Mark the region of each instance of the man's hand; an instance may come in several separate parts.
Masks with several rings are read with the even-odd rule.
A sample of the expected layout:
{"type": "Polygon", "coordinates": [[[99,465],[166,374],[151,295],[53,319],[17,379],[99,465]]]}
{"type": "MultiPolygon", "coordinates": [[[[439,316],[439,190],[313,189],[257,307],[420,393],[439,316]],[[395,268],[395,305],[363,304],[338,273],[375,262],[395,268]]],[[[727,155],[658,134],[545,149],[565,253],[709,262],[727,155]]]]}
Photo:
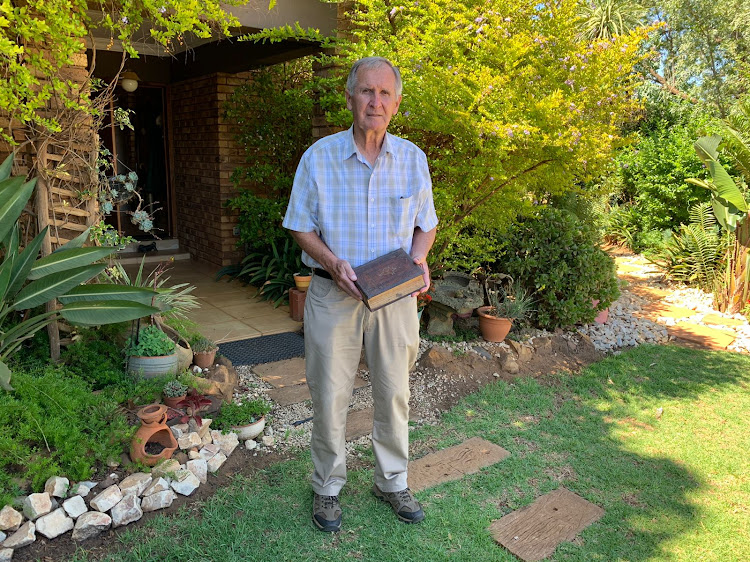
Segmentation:
{"type": "Polygon", "coordinates": [[[327,270],[331,275],[338,286],[340,288],[349,295],[357,300],[362,300],[362,295],[353,282],[357,280],[357,276],[348,261],[339,258],[335,263],[334,266],[327,270]]]}
{"type": "Polygon", "coordinates": [[[412,297],[415,297],[421,293],[427,292],[429,289],[431,284],[429,268],[426,261],[426,257],[422,256],[414,256],[413,259],[414,263],[418,265],[422,268],[423,272],[423,278],[425,285],[422,289],[418,291],[411,294],[412,297]]]}

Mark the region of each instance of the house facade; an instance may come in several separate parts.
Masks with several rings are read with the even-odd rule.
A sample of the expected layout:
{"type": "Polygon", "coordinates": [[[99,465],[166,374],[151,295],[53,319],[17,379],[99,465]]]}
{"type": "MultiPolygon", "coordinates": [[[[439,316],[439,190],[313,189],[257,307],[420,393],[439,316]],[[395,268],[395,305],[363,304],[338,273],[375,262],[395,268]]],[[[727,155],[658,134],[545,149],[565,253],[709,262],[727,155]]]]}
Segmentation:
{"type": "MultiPolygon", "coordinates": [[[[244,161],[241,149],[235,142],[233,124],[225,119],[223,106],[236,87],[251,79],[251,70],[315,53],[319,48],[317,44],[296,42],[258,44],[234,39],[204,40],[187,38],[180,51],[167,53],[161,46],[147,39],[134,43],[140,57],[127,60],[109,110],[128,111],[133,129],[105,126],[99,133],[102,143],[112,154],[117,173],[137,172],[138,186],[145,204],[156,210],[154,223],[158,238],[177,240],[181,252],[189,252],[191,258],[219,266],[235,263],[243,256],[236,246],[236,213],[224,205],[237,192],[230,179],[234,169],[244,161]]],[[[274,9],[268,11],[268,0],[251,0],[243,6],[227,8],[240,20],[241,28],[234,33],[236,37],[265,28],[298,23],[304,28],[316,28],[325,34],[335,33],[340,9],[334,4],[324,4],[316,0],[278,0],[274,9]]],[[[73,213],[72,206],[56,199],[73,193],[76,185],[67,185],[59,173],[48,180],[48,208],[42,210],[58,228],[53,233],[53,245],[71,238],[93,220],[97,212],[90,208],[73,213]]],[[[107,34],[95,34],[71,71],[81,83],[93,67],[93,76],[109,82],[117,76],[122,63],[122,45],[107,34]]],[[[125,203],[120,210],[106,219],[124,235],[144,235],[128,219],[125,203]]],[[[24,146],[27,167],[40,158],[39,146],[24,146]]],[[[54,167],[56,155],[51,151],[42,156],[54,167]]],[[[15,131],[17,141],[24,142],[24,131],[15,131]]],[[[92,146],[82,160],[92,162],[92,146]]],[[[151,237],[141,237],[143,243],[151,242],[151,237]]],[[[97,138],[92,134],[91,145],[97,138]]]]}

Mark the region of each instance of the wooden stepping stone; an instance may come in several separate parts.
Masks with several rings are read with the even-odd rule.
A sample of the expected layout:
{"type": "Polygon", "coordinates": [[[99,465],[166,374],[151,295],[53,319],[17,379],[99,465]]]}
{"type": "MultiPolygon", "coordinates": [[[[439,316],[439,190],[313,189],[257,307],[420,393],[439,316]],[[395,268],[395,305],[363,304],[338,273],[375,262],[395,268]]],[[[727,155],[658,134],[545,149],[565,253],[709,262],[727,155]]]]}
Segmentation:
{"type": "Polygon", "coordinates": [[[371,433],[372,431],[374,415],[374,408],[370,407],[362,410],[354,411],[350,411],[347,416],[346,427],[346,440],[351,441],[363,436],[371,433]]]}
{"type": "Polygon", "coordinates": [[[628,291],[641,297],[655,300],[659,300],[670,294],[670,292],[666,290],[646,285],[634,284],[627,287],[628,291]]]}
{"type": "Polygon", "coordinates": [[[507,450],[481,438],[477,437],[468,440],[461,444],[429,454],[417,460],[410,462],[408,466],[408,477],[409,487],[414,491],[419,491],[446,482],[460,479],[466,475],[476,473],[482,468],[494,464],[507,458],[510,454],[507,450]]]}
{"type": "Polygon", "coordinates": [[[721,330],[687,322],[680,322],[673,326],[667,326],[668,335],[709,348],[720,350],[726,350],[729,345],[736,339],[736,333],[725,330],[721,330]]]}
{"type": "Polygon", "coordinates": [[[560,488],[536,499],[533,503],[492,522],[489,529],[495,541],[526,562],[541,560],[553,554],[558,545],[564,541],[570,541],[585,528],[599,519],[605,514],[603,509],[564,488],[560,488]]]}
{"type": "Polygon", "coordinates": [[[731,327],[743,326],[747,323],[743,321],[731,318],[726,318],[717,314],[708,314],[704,316],[703,320],[703,324],[720,325],[731,327]]]}
{"type": "MultiPolygon", "coordinates": [[[[302,402],[312,399],[311,397],[308,386],[305,382],[304,384],[286,385],[279,388],[275,388],[267,393],[268,397],[280,406],[285,406],[302,402]]],[[[369,384],[358,376],[355,376],[354,389],[360,388],[369,384]]]]}
{"type": "Polygon", "coordinates": [[[655,320],[660,317],[671,318],[688,318],[696,315],[696,311],[685,307],[674,306],[666,303],[657,302],[644,306],[641,311],[641,314],[646,317],[655,320]]]}

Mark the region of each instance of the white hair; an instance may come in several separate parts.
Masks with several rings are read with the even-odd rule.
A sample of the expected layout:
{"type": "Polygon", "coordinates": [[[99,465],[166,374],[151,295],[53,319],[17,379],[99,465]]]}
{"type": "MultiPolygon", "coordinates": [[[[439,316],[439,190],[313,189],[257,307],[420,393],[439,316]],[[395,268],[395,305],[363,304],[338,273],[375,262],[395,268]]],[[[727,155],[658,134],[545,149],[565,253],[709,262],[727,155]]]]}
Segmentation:
{"type": "Polygon", "coordinates": [[[395,78],[396,97],[401,96],[402,92],[402,80],[400,72],[398,68],[386,58],[373,56],[374,57],[366,57],[358,60],[353,64],[347,79],[346,86],[346,91],[352,96],[357,83],[357,75],[360,68],[368,70],[383,66],[388,66],[394,72],[395,78]]]}

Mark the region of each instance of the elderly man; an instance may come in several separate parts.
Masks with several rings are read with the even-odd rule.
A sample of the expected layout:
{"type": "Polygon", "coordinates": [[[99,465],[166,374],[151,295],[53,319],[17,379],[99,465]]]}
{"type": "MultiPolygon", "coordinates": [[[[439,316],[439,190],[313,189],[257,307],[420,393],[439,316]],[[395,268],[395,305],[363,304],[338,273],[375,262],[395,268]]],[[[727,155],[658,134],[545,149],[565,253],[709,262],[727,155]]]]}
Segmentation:
{"type": "Polygon", "coordinates": [[[354,118],[351,129],[322,139],[309,148],[300,161],[283,226],[290,231],[303,250],[303,262],[315,271],[305,303],[306,376],[312,397],[314,416],[311,450],[314,470],[311,481],[314,493],[313,522],[323,531],[340,531],[342,515],[338,494],[346,482],[345,430],[347,413],[363,343],[371,378],[374,409],[372,440],[375,458],[374,495],[390,503],[399,520],[412,524],[424,519],[423,509],[407,487],[409,368],[415,361],[420,339],[414,294],[371,313],[365,306],[354,282],[357,278],[353,268],[402,247],[424,271],[425,285],[431,284],[425,258],[434,241],[437,222],[426,155],[412,143],[385,132],[400,105],[402,85],[399,70],[386,58],[370,57],[355,62],[346,83],[346,103],[354,118]]]}

